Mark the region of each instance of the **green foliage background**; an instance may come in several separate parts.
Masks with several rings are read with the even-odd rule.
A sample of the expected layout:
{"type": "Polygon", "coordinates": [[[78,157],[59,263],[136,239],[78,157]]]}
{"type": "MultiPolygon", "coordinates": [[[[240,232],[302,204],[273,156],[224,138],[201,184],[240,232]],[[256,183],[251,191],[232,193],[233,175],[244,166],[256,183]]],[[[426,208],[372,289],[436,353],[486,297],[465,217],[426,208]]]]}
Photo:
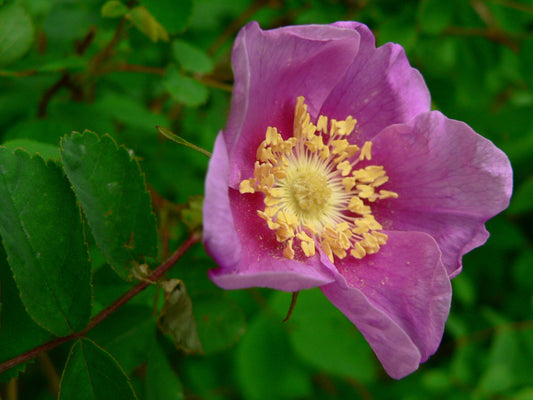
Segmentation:
{"type": "Polygon", "coordinates": [[[57,336],[74,335],[68,341],[0,375],[1,394],[6,400],[25,399],[340,399],[533,399],[533,162],[533,3],[529,0],[231,0],[133,0],[128,2],[96,0],[0,0],[0,236],[0,364],[57,336]],[[190,142],[209,150],[229,111],[232,82],[230,51],[236,32],[249,20],[258,20],[264,29],[285,25],[355,20],[368,24],[380,44],[391,41],[404,45],[412,65],[421,71],[430,89],[434,108],[466,122],[509,154],[515,173],[515,191],[510,208],[487,224],[492,235],[487,244],[464,257],[464,272],[453,280],[454,295],[451,313],[440,349],[420,370],[398,382],[387,377],[360,333],[316,290],[302,292],[290,321],[282,323],[290,302],[290,294],[258,289],[224,292],[208,281],[206,271],[216,265],[197,244],[166,274],[173,289],[153,284],[79,339],[76,335],[94,317],[137,283],[127,279],[131,261],[136,261],[136,280],[147,279],[146,266],[155,269],[198,228],[203,181],[208,161],[205,155],[174,143],[158,133],[156,126],[166,127],[190,142]],[[28,274],[12,265],[35,265],[40,274],[28,274]],[[170,315],[178,315],[178,328],[168,321],[170,315]],[[31,184],[19,185],[25,176],[31,184]]]}

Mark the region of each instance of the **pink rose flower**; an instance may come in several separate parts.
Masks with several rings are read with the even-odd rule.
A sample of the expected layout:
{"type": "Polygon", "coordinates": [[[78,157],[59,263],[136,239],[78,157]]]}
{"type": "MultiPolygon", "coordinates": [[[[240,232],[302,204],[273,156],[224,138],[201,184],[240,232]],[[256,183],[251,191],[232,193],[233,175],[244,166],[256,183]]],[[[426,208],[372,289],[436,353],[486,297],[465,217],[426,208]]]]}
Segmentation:
{"type": "Polygon", "coordinates": [[[232,57],[235,79],[233,102],[226,129],[218,135],[206,178],[204,212],[204,245],[219,267],[210,271],[210,278],[223,289],[266,287],[291,292],[317,287],[360,329],[390,376],[398,379],[414,371],[435,352],[441,340],[451,303],[451,278],[460,273],[462,255],[487,241],[486,221],[507,207],[512,191],[512,168],[505,154],[467,125],[430,110],[430,95],[421,74],[410,66],[402,46],[388,43],[376,49],[374,36],[366,26],[355,22],[341,22],[330,25],[293,26],[264,31],[254,22],[244,27],[236,38],[232,57]]]}

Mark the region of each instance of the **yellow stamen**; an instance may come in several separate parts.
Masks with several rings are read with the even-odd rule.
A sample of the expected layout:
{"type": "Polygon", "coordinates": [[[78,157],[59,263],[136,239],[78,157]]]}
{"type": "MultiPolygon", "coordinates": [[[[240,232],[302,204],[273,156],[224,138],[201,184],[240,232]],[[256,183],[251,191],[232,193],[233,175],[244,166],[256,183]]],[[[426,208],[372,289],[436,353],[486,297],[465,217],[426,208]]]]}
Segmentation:
{"type": "Polygon", "coordinates": [[[265,208],[256,212],[275,233],[277,241],[284,244],[283,256],[289,259],[302,256],[311,257],[316,254],[316,245],[333,262],[349,255],[357,259],[378,252],[381,246],[386,244],[388,238],[372,214],[371,204],[383,199],[397,198],[398,194],[392,191],[374,189],[387,183],[389,179],[383,166],[376,165],[356,166],[359,162],[371,161],[372,142],[366,141],[361,148],[354,144],[350,144],[349,137],[355,130],[357,121],[350,116],[343,120],[330,119],[326,116],[320,115],[314,125],[303,97],[298,97],[295,109],[293,135],[285,140],[275,127],[267,127],[265,140],[258,145],[253,177],[240,182],[240,193],[263,193],[265,208]],[[297,257],[294,247],[295,243],[302,250],[297,257]]]}
{"type": "Polygon", "coordinates": [[[255,192],[254,185],[256,180],[252,178],[252,179],[245,180],[241,181],[239,189],[240,191],[240,193],[253,193],[255,192]]]}

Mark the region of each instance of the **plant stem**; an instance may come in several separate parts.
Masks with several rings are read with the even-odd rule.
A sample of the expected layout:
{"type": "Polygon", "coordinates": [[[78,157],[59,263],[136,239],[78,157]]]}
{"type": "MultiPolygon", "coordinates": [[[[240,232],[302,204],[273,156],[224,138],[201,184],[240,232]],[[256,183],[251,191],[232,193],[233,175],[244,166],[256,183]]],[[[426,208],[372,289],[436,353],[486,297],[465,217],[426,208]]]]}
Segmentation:
{"type": "Polygon", "coordinates": [[[55,338],[32,349],[0,364],[0,374],[20,364],[28,361],[36,357],[43,352],[48,351],[62,344],[84,336],[92,329],[112,314],[151,284],[160,278],[181,258],[190,247],[199,241],[201,237],[199,233],[196,232],[191,234],[171,256],[154,270],[146,279],[140,282],[125,293],[113,303],[96,315],[82,331],[70,334],[66,336],[55,338]]]}

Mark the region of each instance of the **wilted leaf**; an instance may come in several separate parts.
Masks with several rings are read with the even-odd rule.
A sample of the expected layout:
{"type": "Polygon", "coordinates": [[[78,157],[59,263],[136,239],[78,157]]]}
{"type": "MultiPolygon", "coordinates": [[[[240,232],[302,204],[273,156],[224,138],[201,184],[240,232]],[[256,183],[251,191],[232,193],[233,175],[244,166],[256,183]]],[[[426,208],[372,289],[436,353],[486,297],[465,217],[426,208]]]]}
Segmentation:
{"type": "Polygon", "coordinates": [[[203,352],[201,343],[198,337],[197,329],[192,307],[193,305],[183,282],[177,279],[173,279],[161,283],[165,293],[165,302],[163,306],[159,317],[158,324],[163,333],[171,336],[177,348],[182,350],[187,353],[196,353],[203,352]]]}

